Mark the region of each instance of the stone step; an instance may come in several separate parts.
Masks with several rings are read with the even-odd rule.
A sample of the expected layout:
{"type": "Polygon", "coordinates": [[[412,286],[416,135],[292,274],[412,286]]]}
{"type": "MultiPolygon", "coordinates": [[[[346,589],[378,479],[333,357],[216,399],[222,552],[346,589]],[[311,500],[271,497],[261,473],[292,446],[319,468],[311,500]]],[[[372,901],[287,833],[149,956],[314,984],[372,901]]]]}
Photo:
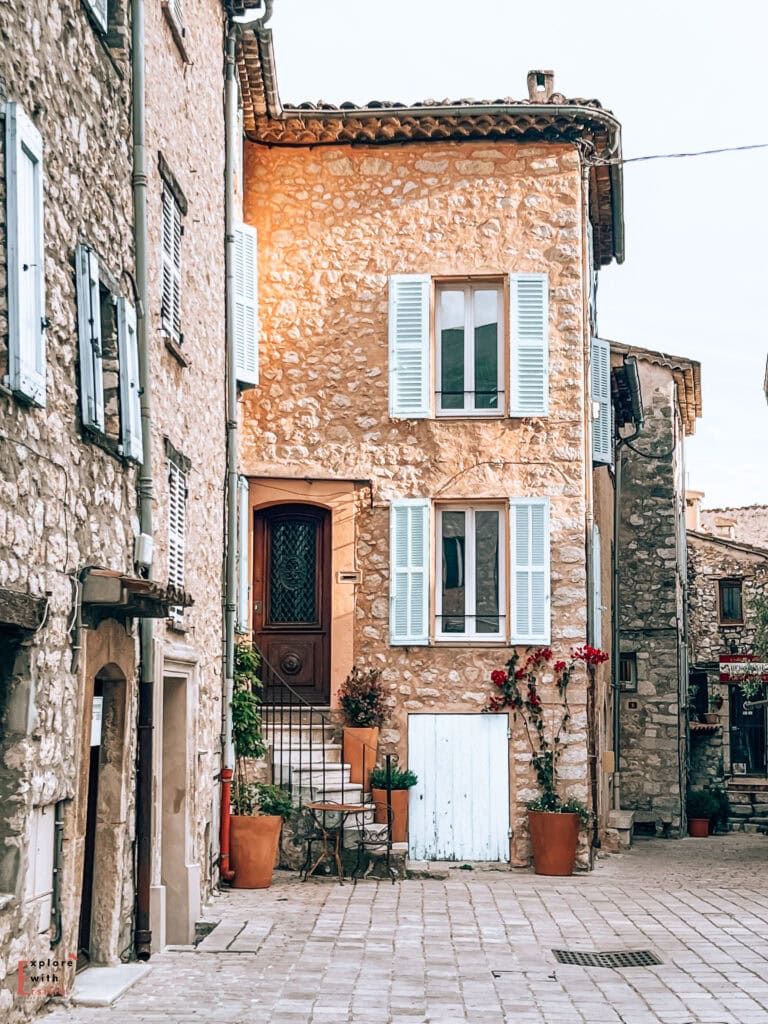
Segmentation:
{"type": "Polygon", "coordinates": [[[286,746],[290,743],[293,747],[302,746],[308,746],[310,742],[314,745],[326,743],[339,743],[338,730],[331,726],[314,725],[310,726],[281,724],[274,727],[262,728],[262,732],[265,742],[274,747],[286,746]]]}
{"type": "Polygon", "coordinates": [[[295,786],[293,792],[303,803],[312,802],[322,802],[352,804],[362,804],[366,802],[363,798],[362,785],[358,783],[345,782],[344,786],[327,781],[324,787],[321,782],[310,785],[295,786]]]}
{"type": "Polygon", "coordinates": [[[351,765],[339,763],[325,763],[324,770],[322,762],[318,764],[306,765],[300,767],[287,764],[283,767],[289,768],[294,785],[299,786],[307,785],[318,786],[322,785],[340,787],[343,781],[345,785],[350,784],[351,765]]]}
{"type": "Polygon", "coordinates": [[[274,764],[291,764],[298,768],[305,765],[328,763],[338,764],[341,760],[342,748],[340,744],[329,743],[303,747],[285,747],[273,750],[272,760],[274,764]]]}
{"type": "Polygon", "coordinates": [[[300,705],[284,706],[262,705],[262,721],[277,725],[290,723],[297,725],[319,725],[324,722],[328,726],[332,724],[341,725],[341,717],[339,711],[331,711],[329,707],[321,708],[300,705]]]}

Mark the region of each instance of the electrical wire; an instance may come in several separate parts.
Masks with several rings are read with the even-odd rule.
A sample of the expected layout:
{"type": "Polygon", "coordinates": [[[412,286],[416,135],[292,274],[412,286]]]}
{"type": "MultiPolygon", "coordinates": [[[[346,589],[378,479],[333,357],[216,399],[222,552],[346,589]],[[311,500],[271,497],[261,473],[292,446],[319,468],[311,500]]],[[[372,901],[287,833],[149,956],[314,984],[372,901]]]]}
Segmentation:
{"type": "Polygon", "coordinates": [[[593,166],[625,165],[625,164],[658,160],[681,159],[726,153],[747,151],[763,149],[768,149],[768,143],[760,143],[739,146],[714,148],[705,150],[673,153],[655,154],[625,158],[599,158],[591,157],[587,161],[593,166]]]}
{"type": "Polygon", "coordinates": [[[630,442],[626,440],[625,445],[636,454],[644,458],[655,460],[664,460],[670,458],[674,453],[675,449],[674,447],[663,453],[655,454],[641,451],[630,442]]]}

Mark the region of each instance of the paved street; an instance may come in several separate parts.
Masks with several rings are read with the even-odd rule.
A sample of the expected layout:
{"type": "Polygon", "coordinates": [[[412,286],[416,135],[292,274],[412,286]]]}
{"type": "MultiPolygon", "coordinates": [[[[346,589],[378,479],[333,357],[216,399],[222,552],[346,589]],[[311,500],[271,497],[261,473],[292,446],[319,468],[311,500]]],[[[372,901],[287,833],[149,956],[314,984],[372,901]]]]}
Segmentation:
{"type": "Polygon", "coordinates": [[[110,1009],[58,1008],[42,1016],[43,1024],[264,1024],[336,1024],[352,1020],[368,1024],[465,1021],[561,1024],[611,1022],[630,1024],[768,1024],[768,837],[738,834],[704,840],[642,841],[628,854],[603,860],[592,875],[549,880],[526,873],[452,869],[447,881],[362,882],[356,887],[321,879],[304,884],[281,872],[267,892],[230,892],[216,899],[211,914],[222,919],[218,942],[222,952],[177,951],[152,958],[153,970],[110,1009]],[[557,964],[552,949],[651,950],[662,962],[658,966],[617,969],[557,964]]]}

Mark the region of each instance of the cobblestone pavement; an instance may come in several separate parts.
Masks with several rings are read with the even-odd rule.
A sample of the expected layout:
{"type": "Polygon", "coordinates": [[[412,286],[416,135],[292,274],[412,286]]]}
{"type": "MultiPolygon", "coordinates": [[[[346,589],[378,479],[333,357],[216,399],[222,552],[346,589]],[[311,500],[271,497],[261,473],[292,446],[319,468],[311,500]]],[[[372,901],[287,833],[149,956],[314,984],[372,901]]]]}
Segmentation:
{"type": "Polygon", "coordinates": [[[109,1009],[57,1008],[41,1017],[41,1024],[331,1024],[353,1021],[368,1024],[446,1024],[459,1021],[563,1024],[617,1022],[628,1024],[768,1024],[768,837],[736,834],[704,840],[640,841],[630,853],[600,861],[595,872],[566,879],[547,879],[520,872],[452,869],[447,880],[338,884],[328,879],[299,883],[295,876],[279,872],[270,891],[231,891],[217,898],[211,913],[223,919],[217,930],[225,952],[180,951],[154,956],[152,971],[109,1009]],[[647,949],[659,955],[660,966],[613,969],[561,965],[554,960],[553,948],[592,950],[647,949]]]}

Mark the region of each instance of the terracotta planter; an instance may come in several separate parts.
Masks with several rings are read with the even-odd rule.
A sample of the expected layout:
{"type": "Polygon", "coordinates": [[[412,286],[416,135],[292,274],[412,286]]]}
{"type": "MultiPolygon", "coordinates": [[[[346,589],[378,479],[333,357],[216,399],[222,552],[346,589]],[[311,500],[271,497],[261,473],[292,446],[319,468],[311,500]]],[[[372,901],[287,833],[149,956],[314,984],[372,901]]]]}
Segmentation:
{"type": "Polygon", "coordinates": [[[343,737],[343,762],[351,766],[350,781],[354,783],[362,783],[364,792],[368,792],[370,788],[368,778],[369,773],[375,766],[378,747],[379,727],[344,728],[343,737]]]}
{"type": "Polygon", "coordinates": [[[539,812],[529,811],[529,825],[535,873],[540,875],[563,876],[571,876],[573,869],[581,821],[580,815],[573,813],[539,812]]]}
{"type": "Polygon", "coordinates": [[[702,714],[701,718],[704,723],[709,724],[718,724],[719,720],[719,714],[709,712],[702,714]]]}
{"type": "Polygon", "coordinates": [[[707,837],[710,833],[710,820],[706,818],[688,818],[688,834],[692,837],[707,837]]]}
{"type": "Polygon", "coordinates": [[[235,873],[233,888],[261,889],[270,887],[277,854],[282,821],[281,817],[264,815],[250,816],[233,815],[230,820],[230,850],[231,866],[235,873]]]}
{"type": "MultiPolygon", "coordinates": [[[[407,838],[408,823],[409,789],[391,790],[392,822],[392,842],[405,842],[407,838]]],[[[374,822],[382,824],[387,822],[387,793],[385,789],[374,788],[372,792],[375,807],[374,822]]]]}

